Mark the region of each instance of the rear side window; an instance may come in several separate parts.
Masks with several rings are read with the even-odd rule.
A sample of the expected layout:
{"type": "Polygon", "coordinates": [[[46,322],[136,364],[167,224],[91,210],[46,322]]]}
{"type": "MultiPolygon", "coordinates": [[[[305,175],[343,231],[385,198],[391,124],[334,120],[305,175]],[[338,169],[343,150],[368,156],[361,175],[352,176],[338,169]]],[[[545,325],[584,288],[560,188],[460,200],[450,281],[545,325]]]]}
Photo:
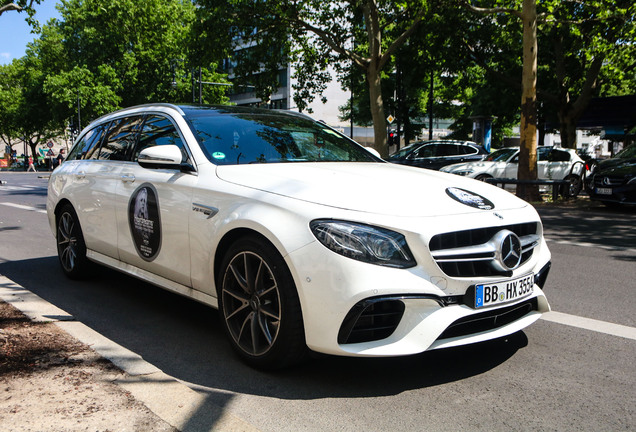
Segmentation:
{"type": "Polygon", "coordinates": [[[458,154],[470,155],[475,154],[479,151],[477,149],[471,146],[465,145],[458,145],[458,154]]]}
{"type": "Polygon", "coordinates": [[[458,149],[456,145],[452,144],[441,144],[437,146],[436,156],[441,156],[439,157],[457,155],[458,153],[458,149]]]}
{"type": "Polygon", "coordinates": [[[139,128],[141,127],[143,116],[134,116],[132,117],[127,117],[113,121],[109,130],[101,146],[98,159],[103,160],[112,160],[123,161],[130,160],[129,157],[137,142],[139,128]]]}
{"type": "Polygon", "coordinates": [[[100,125],[88,131],[82,138],[73,148],[66,159],[67,160],[75,160],[95,158],[97,154],[96,150],[99,150],[99,144],[103,135],[107,125],[100,125]]]}
{"type": "Polygon", "coordinates": [[[181,150],[182,156],[182,162],[186,162],[188,158],[183,141],[173,123],[167,117],[156,115],[151,115],[147,117],[139,136],[139,140],[133,154],[132,160],[137,161],[139,153],[144,149],[149,147],[165,145],[176,145],[181,150]]]}
{"type": "Polygon", "coordinates": [[[548,160],[550,152],[552,151],[552,147],[539,147],[537,150],[537,159],[540,161],[544,161],[548,160]]]}
{"type": "Polygon", "coordinates": [[[549,159],[550,162],[569,162],[570,160],[570,155],[567,151],[558,150],[554,149],[550,154],[549,159]]]}

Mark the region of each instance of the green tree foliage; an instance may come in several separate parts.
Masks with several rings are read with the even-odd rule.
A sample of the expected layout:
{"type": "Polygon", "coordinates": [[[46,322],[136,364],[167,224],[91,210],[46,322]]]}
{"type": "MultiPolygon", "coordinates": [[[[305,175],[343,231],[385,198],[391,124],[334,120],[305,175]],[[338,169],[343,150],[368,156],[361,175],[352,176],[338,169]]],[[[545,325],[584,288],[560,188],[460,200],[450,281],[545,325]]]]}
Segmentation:
{"type": "Polygon", "coordinates": [[[15,140],[19,139],[24,141],[30,146],[32,154],[36,154],[37,145],[53,136],[55,127],[51,119],[50,111],[47,100],[42,88],[43,75],[36,65],[23,58],[14,60],[11,64],[0,67],[0,103],[2,107],[0,111],[0,135],[5,143],[15,146],[15,140]]]}
{"type": "Polygon", "coordinates": [[[386,139],[386,115],[382,90],[383,73],[387,73],[392,57],[420,25],[430,6],[426,0],[402,0],[398,1],[356,0],[341,2],[274,0],[201,0],[197,30],[199,45],[205,51],[212,53],[218,48],[228,57],[233,56],[235,74],[248,80],[259,89],[262,98],[267,96],[267,87],[273,88],[277,85],[271,72],[290,61],[296,66],[297,91],[300,96],[294,101],[302,110],[313,96],[323,90],[330,75],[329,65],[343,82],[347,81],[353,66],[364,74],[369,94],[369,108],[373,121],[375,140],[374,147],[382,154],[387,154],[386,139]]]}
{"type": "Polygon", "coordinates": [[[8,65],[0,65],[0,137],[4,144],[11,146],[15,144],[13,139],[19,136],[19,132],[17,129],[18,123],[17,121],[20,105],[22,101],[20,87],[20,79],[21,69],[18,62],[16,61],[8,65]]]}
{"type": "MultiPolygon", "coordinates": [[[[463,2],[468,9],[483,14],[477,23],[473,21],[472,28],[478,27],[484,30],[481,36],[477,35],[467,43],[474,59],[492,76],[512,88],[520,88],[522,94],[521,109],[522,154],[519,165],[519,179],[536,179],[536,148],[537,98],[542,102],[544,115],[552,116],[559,125],[563,146],[576,148],[575,124],[592,97],[600,95],[602,84],[608,85],[608,92],[634,87],[634,2],[622,0],[563,1],[547,0],[538,3],[534,0],[513,1],[492,0],[476,2],[463,2]],[[519,22],[523,23],[524,32],[523,43],[518,46],[520,26],[519,22]],[[523,61],[518,64],[520,51],[524,52],[523,61]],[[515,86],[513,77],[518,77],[521,71],[521,78],[515,86]],[[627,79],[631,84],[626,85],[619,79],[627,79]]],[[[495,84],[492,89],[502,88],[495,84]]]]}
{"type": "MultiPolygon", "coordinates": [[[[117,0],[62,0],[61,18],[58,28],[63,38],[68,62],[75,68],[84,69],[95,79],[97,84],[110,86],[121,99],[120,105],[127,106],[152,101],[184,101],[192,99],[190,93],[181,83],[191,81],[186,72],[197,66],[207,66],[215,69],[214,65],[191,64],[186,61],[188,57],[188,41],[191,26],[195,16],[193,2],[186,0],[117,0]]],[[[206,96],[218,103],[221,95],[217,93],[206,96]]],[[[219,75],[215,81],[223,80],[219,75]]]]}
{"type": "Polygon", "coordinates": [[[40,4],[41,0],[0,0],[0,15],[1,15],[7,12],[15,11],[19,13],[26,12],[26,21],[32,26],[37,29],[38,27],[38,23],[34,16],[35,14],[35,10],[34,5],[40,4]]]}
{"type": "MultiPolygon", "coordinates": [[[[198,88],[193,79],[199,76],[191,73],[195,67],[203,66],[201,76],[204,82],[222,82],[225,77],[214,72],[216,65],[210,63],[190,62],[189,42],[191,35],[191,26],[195,17],[195,7],[190,0],[61,0],[59,6],[61,17],[42,27],[40,35],[28,48],[25,56],[16,63],[15,68],[20,68],[21,76],[16,80],[14,72],[0,75],[0,88],[11,90],[3,91],[3,97],[12,98],[8,106],[21,108],[8,110],[2,109],[0,115],[12,118],[12,123],[2,123],[0,132],[4,135],[23,136],[26,126],[44,136],[49,136],[52,130],[62,131],[70,119],[84,126],[97,117],[120,107],[149,102],[187,102],[199,99],[198,88]]],[[[204,103],[226,103],[225,87],[204,85],[201,91],[204,103]]]]}
{"type": "Polygon", "coordinates": [[[593,97],[620,95],[633,93],[636,86],[636,4],[630,0],[597,0],[582,2],[551,2],[546,5],[546,17],[539,29],[539,42],[540,64],[538,90],[539,99],[543,101],[546,108],[546,116],[558,125],[563,147],[576,148],[576,124],[593,97]]]}

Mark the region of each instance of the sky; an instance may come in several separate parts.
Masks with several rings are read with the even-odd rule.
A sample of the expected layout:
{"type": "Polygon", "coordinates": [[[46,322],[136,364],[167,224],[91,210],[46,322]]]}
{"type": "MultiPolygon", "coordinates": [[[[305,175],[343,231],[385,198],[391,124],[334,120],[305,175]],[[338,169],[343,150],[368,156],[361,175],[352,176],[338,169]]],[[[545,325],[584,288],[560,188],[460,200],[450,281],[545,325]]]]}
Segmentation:
{"type": "MultiPolygon", "coordinates": [[[[25,22],[26,12],[18,13],[14,11],[10,11],[0,15],[0,64],[4,65],[11,63],[13,59],[23,57],[28,43],[33,41],[37,35],[32,33],[30,26],[25,22]]],[[[55,8],[56,0],[42,0],[40,5],[35,5],[36,12],[35,17],[43,26],[51,17],[59,18],[60,14],[55,8]]]]}

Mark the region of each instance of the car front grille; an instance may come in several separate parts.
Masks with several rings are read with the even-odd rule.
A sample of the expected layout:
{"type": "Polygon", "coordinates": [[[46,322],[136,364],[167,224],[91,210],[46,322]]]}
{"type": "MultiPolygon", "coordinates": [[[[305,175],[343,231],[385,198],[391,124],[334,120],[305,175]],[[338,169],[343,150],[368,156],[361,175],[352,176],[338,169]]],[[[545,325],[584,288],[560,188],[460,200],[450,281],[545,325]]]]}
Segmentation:
{"type": "Polygon", "coordinates": [[[625,180],[625,176],[616,176],[598,175],[594,177],[594,185],[597,187],[604,187],[619,186],[623,184],[625,180]]]}
{"type": "Polygon", "coordinates": [[[534,249],[539,243],[540,238],[538,234],[539,227],[537,222],[528,223],[505,226],[480,228],[435,235],[429,243],[430,250],[437,264],[444,273],[451,277],[482,277],[508,275],[509,273],[493,265],[496,259],[496,246],[492,242],[493,237],[497,235],[500,231],[507,230],[516,234],[522,242],[522,257],[519,266],[526,262],[532,257],[534,249]]]}

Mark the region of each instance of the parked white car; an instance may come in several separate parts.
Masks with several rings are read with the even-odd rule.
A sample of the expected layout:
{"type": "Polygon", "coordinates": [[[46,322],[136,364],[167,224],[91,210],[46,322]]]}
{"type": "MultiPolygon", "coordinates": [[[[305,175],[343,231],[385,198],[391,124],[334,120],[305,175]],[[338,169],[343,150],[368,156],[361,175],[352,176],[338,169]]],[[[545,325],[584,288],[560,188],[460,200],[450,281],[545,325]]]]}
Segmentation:
{"type": "Polygon", "coordinates": [[[497,187],[446,174],[386,163],[343,135],[300,114],[229,107],[204,107],[157,104],[130,108],[99,118],[82,131],[65,162],[52,173],[48,188],[47,210],[63,271],[71,278],[87,275],[91,260],[219,309],[222,324],[235,351],[251,366],[276,369],[300,360],[308,349],[329,354],[352,356],[397,356],[489,340],[520,331],[550,309],[543,290],[551,262],[539,216],[531,206],[497,187]]]}
{"type": "MultiPolygon", "coordinates": [[[[538,178],[542,180],[566,180],[570,182],[570,196],[577,196],[581,191],[587,168],[584,161],[578,156],[574,150],[550,147],[538,147],[537,152],[537,160],[538,178]]],[[[464,176],[481,180],[486,180],[491,178],[517,179],[519,147],[507,147],[495,151],[480,161],[454,164],[443,167],[440,171],[464,176]]]]}

